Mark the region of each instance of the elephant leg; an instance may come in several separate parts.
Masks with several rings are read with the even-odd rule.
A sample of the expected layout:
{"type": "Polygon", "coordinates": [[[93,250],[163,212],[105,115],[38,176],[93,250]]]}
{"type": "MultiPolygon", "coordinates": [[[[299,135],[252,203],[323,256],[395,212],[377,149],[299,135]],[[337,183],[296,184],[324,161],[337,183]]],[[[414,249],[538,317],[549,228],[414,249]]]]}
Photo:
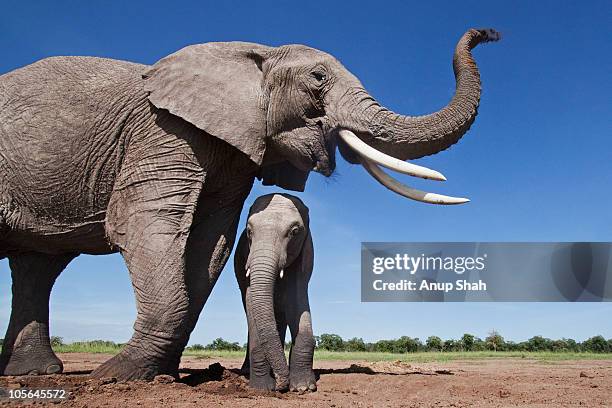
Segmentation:
{"type": "Polygon", "coordinates": [[[162,374],[178,375],[178,362],[188,337],[189,307],[188,293],[185,282],[185,249],[190,223],[185,222],[186,214],[178,215],[161,211],[152,213],[146,211],[132,223],[131,228],[135,229],[126,246],[121,252],[127,264],[136,297],[137,317],[134,326],[134,334],[120,353],[100,366],[91,375],[95,377],[115,377],[121,381],[139,379],[150,380],[157,375],[162,374]]]}
{"type": "Polygon", "coordinates": [[[250,341],[247,333],[247,346],[246,348],[245,357],[241,366],[240,371],[241,375],[246,376],[250,376],[250,356],[249,349],[250,341]]]}
{"type": "Polygon", "coordinates": [[[56,279],[76,254],[52,255],[37,253],[28,253],[8,257],[12,276],[12,307],[9,325],[4,340],[0,362],[0,375],[24,375],[60,373],[63,369],[63,364],[51,349],[49,335],[49,301],[51,290],[56,279]]]}
{"type": "MultiPolygon", "coordinates": [[[[94,370],[92,377],[115,377],[121,381],[140,379],[149,380],[160,374],[178,375],[178,363],[189,334],[189,297],[185,279],[186,261],[185,257],[186,247],[204,176],[195,169],[192,174],[181,169],[176,175],[165,174],[163,178],[153,177],[145,182],[135,179],[121,180],[112,197],[107,218],[107,231],[112,243],[118,247],[128,267],[136,299],[137,315],[133,335],[121,352],[94,370]]],[[[124,171],[134,177],[141,177],[146,171],[124,171]]]]}
{"type": "Polygon", "coordinates": [[[277,327],[278,332],[280,337],[281,344],[284,351],[285,345],[285,340],[287,328],[286,301],[286,293],[285,282],[282,280],[276,284],[274,302],[275,302],[274,306],[275,316],[277,327]]]}
{"type": "Polygon", "coordinates": [[[289,279],[287,291],[287,297],[286,308],[287,320],[292,336],[292,345],[289,358],[290,380],[290,390],[300,392],[316,390],[316,378],[313,369],[313,361],[315,342],[312,327],[308,295],[308,280],[299,279],[289,279]]]}
{"type": "MultiPolygon", "coordinates": [[[[197,211],[187,245],[186,259],[187,261],[186,278],[189,300],[189,321],[187,329],[189,335],[194,328],[201,312],[230,255],[235,242],[238,225],[244,201],[250,192],[253,181],[252,177],[241,179],[236,179],[232,184],[228,184],[223,191],[211,192],[204,191],[201,195],[197,211]]],[[[239,282],[244,302],[246,294],[246,275],[239,282]]]]}
{"type": "MultiPolygon", "coordinates": [[[[245,266],[248,255],[248,244],[245,231],[243,232],[236,247],[234,258],[234,270],[236,279],[240,290],[242,303],[245,316],[247,316],[246,303],[246,294],[248,282],[248,278],[246,276],[246,271],[245,266]]],[[[248,376],[250,371],[249,354],[249,342],[247,333],[247,348],[245,358],[241,367],[240,371],[243,376],[248,376]]]]}
{"type": "MultiPolygon", "coordinates": [[[[249,351],[250,341],[248,334],[247,335],[247,347],[245,357],[242,365],[240,371],[242,375],[248,376],[250,373],[250,355],[249,351]]],[[[246,294],[247,288],[245,283],[246,279],[242,281],[239,278],[239,283],[244,311],[246,315],[248,320],[248,315],[246,309],[246,294]]]]}

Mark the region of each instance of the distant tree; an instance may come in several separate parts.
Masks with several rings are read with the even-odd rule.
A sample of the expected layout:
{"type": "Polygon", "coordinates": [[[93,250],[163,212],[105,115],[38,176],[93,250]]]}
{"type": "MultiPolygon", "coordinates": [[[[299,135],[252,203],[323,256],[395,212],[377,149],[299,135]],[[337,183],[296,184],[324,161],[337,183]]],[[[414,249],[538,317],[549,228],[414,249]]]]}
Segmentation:
{"type": "Polygon", "coordinates": [[[474,344],[472,352],[473,351],[483,351],[487,350],[487,346],[485,342],[485,341],[478,337],[477,336],[474,340],[474,344]]]}
{"type": "Polygon", "coordinates": [[[407,336],[403,336],[396,340],[395,341],[394,348],[394,352],[399,353],[403,353],[416,352],[423,348],[421,341],[417,338],[412,338],[407,336]]]}
{"type": "Polygon", "coordinates": [[[520,344],[513,341],[505,341],[505,347],[504,347],[506,351],[520,351],[520,344]]]}
{"type": "Polygon", "coordinates": [[[603,336],[599,335],[590,338],[583,342],[582,345],[584,350],[597,353],[603,353],[612,351],[609,347],[609,343],[605,339],[603,336]]]}
{"type": "Polygon", "coordinates": [[[205,350],[205,346],[204,346],[201,344],[194,344],[186,348],[193,351],[200,351],[205,350]]]}
{"type": "Polygon", "coordinates": [[[448,339],[443,342],[443,348],[442,346],[443,351],[448,352],[459,351],[461,348],[461,342],[457,340],[452,339],[448,339]]]}
{"type": "Polygon", "coordinates": [[[228,342],[221,338],[217,338],[211,343],[206,346],[205,349],[209,350],[222,351],[220,350],[229,351],[237,351],[242,350],[238,342],[228,342]]]}
{"type": "Polygon", "coordinates": [[[366,345],[362,338],[357,338],[355,337],[350,339],[345,342],[344,347],[345,351],[354,352],[365,352],[366,350],[366,345]]]}
{"type": "Polygon", "coordinates": [[[547,338],[540,336],[535,336],[527,340],[527,350],[532,352],[543,351],[551,350],[551,340],[547,338]]]}
{"type": "Polygon", "coordinates": [[[395,341],[393,340],[378,340],[374,345],[374,351],[379,352],[383,352],[390,353],[394,352],[395,345],[395,341]]]}
{"type": "Polygon", "coordinates": [[[580,350],[580,345],[573,339],[562,338],[565,343],[568,351],[577,352],[581,351],[580,350]]]}
{"type": "Polygon", "coordinates": [[[53,347],[62,346],[64,345],[63,338],[58,336],[51,336],[50,339],[50,345],[53,347]]]}
{"type": "Polygon", "coordinates": [[[344,351],[344,342],[342,338],[338,335],[334,334],[325,334],[320,334],[319,338],[318,347],[325,350],[332,351],[344,351]]]}
{"type": "Polygon", "coordinates": [[[521,342],[520,342],[515,345],[515,350],[513,351],[528,351],[527,341],[523,341],[521,342]]]}
{"type": "Polygon", "coordinates": [[[568,351],[568,345],[564,339],[560,339],[562,340],[551,340],[549,343],[550,351],[557,352],[568,351]]]}
{"type": "Polygon", "coordinates": [[[492,330],[489,334],[485,339],[485,342],[489,350],[498,351],[502,351],[505,343],[503,338],[496,330],[492,330]]]}
{"type": "Polygon", "coordinates": [[[430,351],[441,351],[443,347],[443,343],[440,337],[435,336],[431,336],[427,338],[426,343],[427,349],[430,351]]]}
{"type": "Polygon", "coordinates": [[[464,351],[473,351],[475,342],[475,338],[472,334],[466,333],[462,336],[461,341],[461,345],[464,351]]]}

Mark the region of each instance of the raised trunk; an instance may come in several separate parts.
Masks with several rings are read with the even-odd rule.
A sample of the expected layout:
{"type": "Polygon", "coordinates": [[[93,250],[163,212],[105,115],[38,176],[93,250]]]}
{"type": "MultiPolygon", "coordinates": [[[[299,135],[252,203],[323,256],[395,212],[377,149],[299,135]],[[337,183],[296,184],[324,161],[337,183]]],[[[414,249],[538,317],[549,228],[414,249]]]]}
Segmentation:
{"type": "MultiPolygon", "coordinates": [[[[252,316],[249,320],[254,323],[259,342],[274,373],[276,381],[276,388],[280,390],[288,388],[289,371],[276,322],[274,310],[274,291],[278,270],[278,257],[257,255],[250,259],[250,301],[247,305],[247,312],[252,316]]],[[[264,251],[262,252],[275,253],[272,251],[264,251]]]]}
{"type": "MultiPolygon", "coordinates": [[[[481,93],[479,72],[470,50],[480,43],[499,40],[499,34],[492,29],[480,30],[471,29],[462,36],[456,47],[453,64],[456,81],[456,92],[450,103],[439,111],[428,115],[412,117],[397,114],[379,105],[365,90],[357,88],[345,94],[344,98],[351,98],[357,106],[340,125],[357,132],[363,140],[376,149],[402,160],[413,159],[436,153],[447,148],[457,142],[470,127],[476,117],[481,93]]],[[[349,102],[345,100],[339,105],[350,106],[349,102]]]]}

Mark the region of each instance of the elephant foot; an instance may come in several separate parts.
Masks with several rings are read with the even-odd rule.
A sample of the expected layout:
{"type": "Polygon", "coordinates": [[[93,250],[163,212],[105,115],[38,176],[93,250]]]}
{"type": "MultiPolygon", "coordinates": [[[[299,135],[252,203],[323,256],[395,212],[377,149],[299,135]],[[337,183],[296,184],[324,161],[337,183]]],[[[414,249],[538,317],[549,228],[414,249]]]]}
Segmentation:
{"type": "Polygon", "coordinates": [[[291,371],[290,374],[290,380],[289,389],[294,392],[302,393],[309,392],[313,392],[317,390],[315,373],[312,369],[297,372],[291,371]]]}
{"type": "Polygon", "coordinates": [[[275,391],[280,392],[285,392],[289,391],[289,380],[286,378],[280,378],[280,377],[275,379],[275,391]]]}
{"type": "Polygon", "coordinates": [[[61,361],[49,347],[41,346],[22,345],[0,355],[0,375],[10,376],[55,374],[63,372],[63,365],[61,361]]]}
{"type": "Polygon", "coordinates": [[[288,391],[288,381],[280,379],[276,380],[272,375],[268,375],[258,376],[251,373],[249,380],[249,386],[252,388],[263,391],[273,391],[284,392],[288,391]]]}
{"type": "Polygon", "coordinates": [[[274,391],[276,383],[274,378],[271,375],[257,376],[251,373],[249,380],[249,386],[255,389],[265,391],[274,391]]]}
{"type": "Polygon", "coordinates": [[[155,376],[162,374],[168,374],[178,378],[178,370],[173,370],[176,372],[170,372],[161,368],[161,366],[150,359],[144,358],[134,358],[125,348],[123,351],[105,362],[93,371],[90,375],[94,378],[114,377],[120,382],[136,380],[142,380],[149,381],[153,380],[155,376]]]}

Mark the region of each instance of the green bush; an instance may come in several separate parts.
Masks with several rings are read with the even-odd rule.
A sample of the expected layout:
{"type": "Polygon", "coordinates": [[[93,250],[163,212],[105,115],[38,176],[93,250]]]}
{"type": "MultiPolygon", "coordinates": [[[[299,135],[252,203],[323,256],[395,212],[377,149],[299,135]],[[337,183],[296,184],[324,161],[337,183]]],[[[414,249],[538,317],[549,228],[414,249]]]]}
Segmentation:
{"type": "Polygon", "coordinates": [[[94,347],[119,347],[121,346],[112,341],[102,340],[94,340],[90,341],[82,342],[84,343],[94,347]]]}
{"type": "Polygon", "coordinates": [[[544,351],[551,350],[552,343],[550,339],[539,336],[534,336],[527,341],[527,351],[544,351]]]}
{"type": "Polygon", "coordinates": [[[338,335],[334,334],[320,334],[317,344],[317,347],[324,350],[333,351],[344,351],[344,342],[342,338],[338,335]]]}
{"type": "Polygon", "coordinates": [[[377,352],[381,352],[392,353],[394,349],[395,344],[394,340],[381,340],[377,342],[375,342],[373,347],[373,351],[377,352]]]}
{"type": "Polygon", "coordinates": [[[204,349],[209,350],[222,351],[220,350],[229,351],[237,351],[242,350],[238,342],[228,342],[221,338],[216,338],[212,343],[208,344],[204,349]]]}
{"type": "Polygon", "coordinates": [[[449,340],[445,340],[443,343],[442,349],[443,351],[448,352],[461,351],[462,347],[461,346],[461,342],[456,340],[450,339],[449,340]]]}
{"type": "Polygon", "coordinates": [[[356,337],[346,341],[344,344],[344,350],[350,352],[364,352],[367,350],[366,345],[362,338],[356,338],[356,337]]]}
{"type": "Polygon", "coordinates": [[[579,344],[573,339],[569,339],[563,338],[562,340],[564,341],[567,347],[568,351],[575,352],[579,352],[580,350],[580,344],[579,344]]]}
{"type": "Polygon", "coordinates": [[[51,336],[50,339],[50,343],[52,347],[64,346],[63,338],[61,337],[55,336],[51,336]]]}
{"type": "Polygon", "coordinates": [[[397,353],[401,353],[416,352],[422,350],[423,346],[421,342],[418,338],[412,338],[407,336],[403,336],[396,340],[394,345],[393,352],[397,353]]]}
{"type": "Polygon", "coordinates": [[[441,351],[443,347],[443,343],[441,338],[437,336],[431,336],[427,338],[426,342],[426,346],[428,351],[441,351]]]}
{"type": "Polygon", "coordinates": [[[462,349],[465,351],[473,351],[475,346],[475,338],[476,337],[471,334],[467,333],[465,333],[460,340],[461,342],[462,349]]]}
{"type": "Polygon", "coordinates": [[[605,340],[604,336],[598,335],[600,336],[595,336],[590,338],[583,343],[583,349],[590,352],[601,353],[612,352],[612,348],[610,348],[610,342],[605,340]]]}
{"type": "Polygon", "coordinates": [[[503,351],[504,349],[505,343],[504,339],[496,330],[492,330],[489,334],[485,339],[486,348],[493,351],[503,351]]]}

